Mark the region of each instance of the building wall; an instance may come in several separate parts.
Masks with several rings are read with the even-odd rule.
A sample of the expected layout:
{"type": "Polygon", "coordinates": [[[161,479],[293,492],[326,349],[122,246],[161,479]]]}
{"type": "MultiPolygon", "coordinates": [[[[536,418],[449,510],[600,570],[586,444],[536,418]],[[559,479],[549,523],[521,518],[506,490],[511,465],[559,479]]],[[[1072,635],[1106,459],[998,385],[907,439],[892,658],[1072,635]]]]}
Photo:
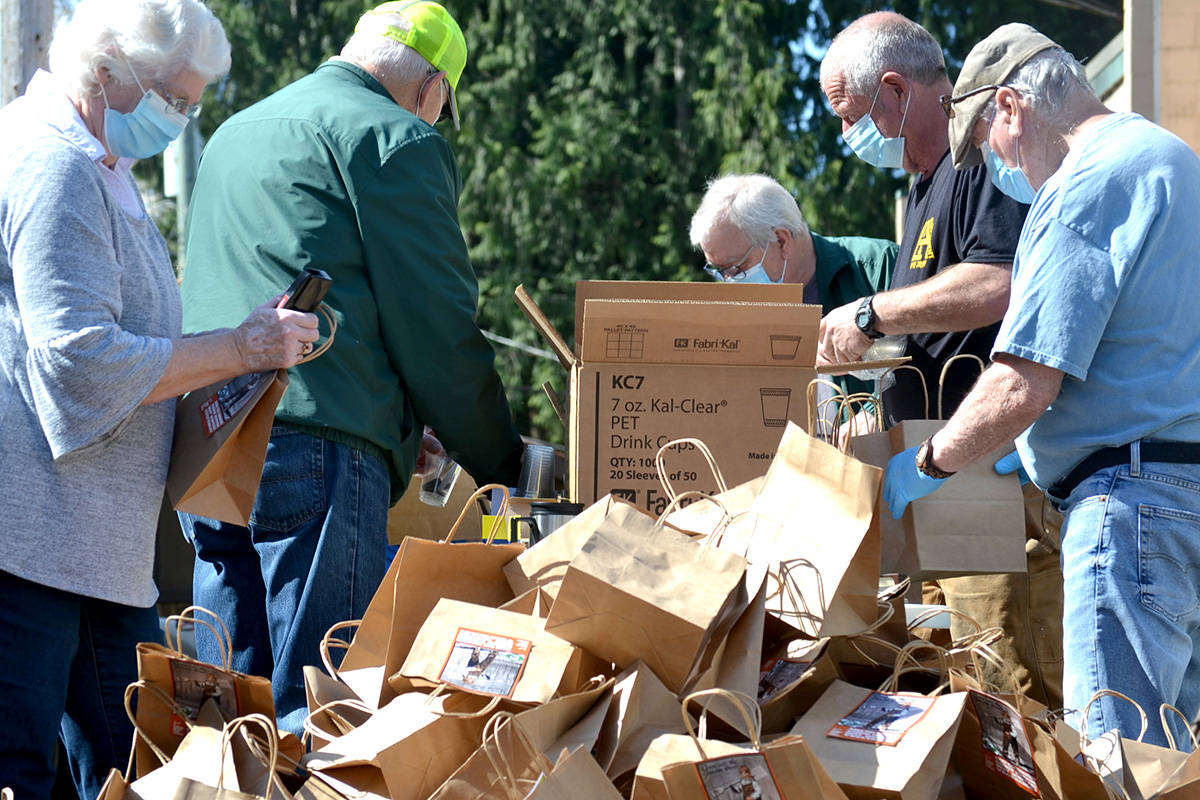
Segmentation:
{"type": "Polygon", "coordinates": [[[1158,0],[1159,82],[1159,123],[1185,140],[1195,150],[1200,151],[1200,3],[1195,0],[1158,0]]]}

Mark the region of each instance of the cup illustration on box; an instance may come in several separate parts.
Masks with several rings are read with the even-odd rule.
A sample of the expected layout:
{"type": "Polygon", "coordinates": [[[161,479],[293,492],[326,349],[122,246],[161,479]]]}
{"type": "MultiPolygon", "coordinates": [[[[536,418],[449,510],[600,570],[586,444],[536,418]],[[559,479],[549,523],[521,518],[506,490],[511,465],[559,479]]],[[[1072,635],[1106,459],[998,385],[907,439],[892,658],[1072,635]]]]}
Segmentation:
{"type": "Polygon", "coordinates": [[[781,388],[769,388],[760,388],[760,395],[763,423],[765,427],[784,427],[788,420],[788,413],[790,402],[791,389],[787,387],[781,388]]]}
{"type": "Polygon", "coordinates": [[[771,354],[773,360],[794,360],[797,356],[799,347],[802,337],[796,335],[770,334],[771,354]]]}

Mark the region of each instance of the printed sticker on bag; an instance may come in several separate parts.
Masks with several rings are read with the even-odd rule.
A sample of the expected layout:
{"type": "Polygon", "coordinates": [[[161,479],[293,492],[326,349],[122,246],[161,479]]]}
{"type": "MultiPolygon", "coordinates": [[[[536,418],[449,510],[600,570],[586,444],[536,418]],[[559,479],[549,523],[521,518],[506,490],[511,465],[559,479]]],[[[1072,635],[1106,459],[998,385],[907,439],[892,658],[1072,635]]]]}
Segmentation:
{"type": "Polygon", "coordinates": [[[996,697],[971,689],[968,695],[980,723],[984,765],[1011,780],[1034,797],[1040,797],[1036,780],[1032,748],[1019,712],[1009,704],[996,697]]]}
{"type": "MultiPolygon", "coordinates": [[[[169,659],[169,663],[173,685],[174,701],[186,711],[190,720],[195,720],[203,703],[210,699],[215,702],[225,720],[231,720],[241,715],[233,675],[203,663],[173,659],[169,659]]],[[[186,722],[178,714],[172,713],[171,728],[174,735],[186,735],[188,728],[186,722]]]]}
{"type": "Polygon", "coordinates": [[[264,383],[272,379],[274,372],[248,373],[232,379],[225,384],[215,393],[199,405],[199,409],[206,437],[210,437],[218,430],[237,415],[255,396],[264,383]]]}
{"type": "Polygon", "coordinates": [[[919,695],[879,692],[872,692],[857,707],[829,729],[827,736],[894,747],[928,712],[937,698],[919,695]]]}
{"type": "Polygon", "coordinates": [[[705,760],[694,764],[708,800],[782,800],[782,795],[765,756],[760,753],[745,753],[705,760]]]}
{"type": "Polygon", "coordinates": [[[799,681],[812,665],[812,661],[788,658],[771,658],[764,663],[760,672],[758,687],[758,699],[760,703],[764,703],[772,699],[785,689],[799,681]]]}
{"type": "Polygon", "coordinates": [[[511,696],[524,668],[530,653],[532,644],[530,640],[459,628],[456,634],[453,646],[439,677],[441,681],[474,692],[505,697],[511,696]]]}

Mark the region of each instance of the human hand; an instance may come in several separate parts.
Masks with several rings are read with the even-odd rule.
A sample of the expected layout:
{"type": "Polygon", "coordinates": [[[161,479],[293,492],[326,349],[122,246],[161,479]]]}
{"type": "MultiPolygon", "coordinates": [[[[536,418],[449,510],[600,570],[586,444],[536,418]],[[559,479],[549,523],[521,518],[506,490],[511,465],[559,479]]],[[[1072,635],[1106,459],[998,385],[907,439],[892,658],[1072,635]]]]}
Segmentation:
{"type": "Polygon", "coordinates": [[[908,504],[933,492],[941,486],[947,479],[933,478],[921,472],[917,467],[916,456],[919,446],[914,446],[892,457],[886,466],[884,478],[884,496],[894,519],[901,519],[908,504]]]}
{"type": "Polygon", "coordinates": [[[433,433],[432,429],[427,426],[424,429],[422,443],[413,476],[423,478],[430,477],[430,473],[434,472],[439,461],[432,456],[442,455],[445,451],[443,446],[433,433]]]}
{"type": "Polygon", "coordinates": [[[834,309],[822,318],[819,328],[818,352],[817,365],[857,362],[873,341],[860,331],[855,322],[855,316],[860,301],[855,301],[834,309]]]}
{"type": "Polygon", "coordinates": [[[995,473],[1002,475],[1017,473],[1021,487],[1029,484],[1031,480],[1023,465],[1018,452],[1014,450],[997,461],[994,466],[995,473]]]}
{"type": "Polygon", "coordinates": [[[861,408],[854,416],[839,426],[838,431],[838,445],[840,450],[847,452],[850,438],[875,432],[878,428],[878,419],[874,409],[861,408]]]}
{"type": "Polygon", "coordinates": [[[274,307],[278,297],[257,307],[232,333],[238,355],[245,367],[246,373],[294,366],[312,350],[312,343],[319,337],[318,320],[315,314],[274,307]]]}

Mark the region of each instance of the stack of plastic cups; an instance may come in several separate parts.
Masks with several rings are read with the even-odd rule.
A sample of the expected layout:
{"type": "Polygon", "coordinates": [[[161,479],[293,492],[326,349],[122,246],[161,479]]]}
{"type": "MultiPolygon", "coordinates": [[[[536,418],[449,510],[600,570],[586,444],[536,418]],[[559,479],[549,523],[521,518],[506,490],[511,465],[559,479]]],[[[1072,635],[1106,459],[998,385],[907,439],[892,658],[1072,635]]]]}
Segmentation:
{"type": "Polygon", "coordinates": [[[524,453],[517,495],[526,498],[551,498],[556,496],[554,488],[555,466],[555,453],[550,445],[527,444],[524,453]]]}

